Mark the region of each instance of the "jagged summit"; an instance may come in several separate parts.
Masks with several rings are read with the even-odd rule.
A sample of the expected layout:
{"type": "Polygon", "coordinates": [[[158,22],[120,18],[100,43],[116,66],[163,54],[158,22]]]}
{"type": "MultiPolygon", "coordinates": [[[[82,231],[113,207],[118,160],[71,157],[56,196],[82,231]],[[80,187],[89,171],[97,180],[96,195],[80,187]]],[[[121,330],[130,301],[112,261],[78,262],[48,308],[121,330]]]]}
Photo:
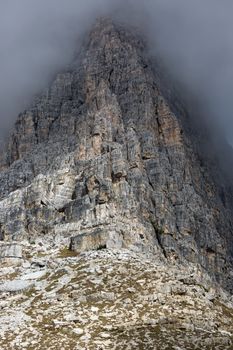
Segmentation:
{"type": "Polygon", "coordinates": [[[34,101],[31,108],[19,115],[1,164],[0,182],[0,227],[2,240],[16,240],[39,235],[64,235],[71,238],[71,248],[77,251],[102,248],[126,248],[171,261],[192,262],[205,269],[228,289],[232,289],[231,270],[232,223],[230,208],[224,206],[217,187],[208,171],[204,172],[193,141],[182,126],[182,119],[177,118],[159,87],[159,83],[145,52],[145,45],[140,37],[123,26],[114,23],[108,19],[100,19],[94,26],[77,59],[68,71],[58,74],[48,91],[34,101]]]}
{"type": "Polygon", "coordinates": [[[0,300],[0,347],[4,350],[26,349],[100,350],[145,349],[233,349],[233,298],[225,289],[232,292],[232,211],[227,191],[208,160],[200,155],[198,143],[202,141],[202,134],[192,123],[192,117],[172,90],[162,72],[148,60],[146,46],[142,38],[135,31],[105,18],[99,20],[86,38],[79,54],[69,68],[58,74],[48,90],[34,101],[29,109],[19,115],[5,151],[0,158],[0,300]]]}

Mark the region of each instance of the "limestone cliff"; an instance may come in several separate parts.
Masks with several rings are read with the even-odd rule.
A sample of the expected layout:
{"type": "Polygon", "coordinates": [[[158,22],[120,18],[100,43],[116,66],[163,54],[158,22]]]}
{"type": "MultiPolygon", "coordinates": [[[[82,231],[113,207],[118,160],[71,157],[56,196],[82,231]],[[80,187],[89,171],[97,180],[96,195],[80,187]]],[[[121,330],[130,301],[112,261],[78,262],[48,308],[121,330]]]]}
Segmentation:
{"type": "Polygon", "coordinates": [[[179,101],[169,98],[162,92],[161,79],[146,55],[146,46],[141,38],[132,31],[102,18],[95,25],[76,60],[68,69],[58,75],[48,90],[40,97],[36,98],[31,108],[19,115],[5,153],[1,157],[0,170],[0,238],[6,241],[41,235],[64,235],[71,238],[71,248],[78,251],[90,249],[127,247],[134,250],[169,260],[191,262],[200,265],[228,289],[232,290],[232,221],[231,208],[225,187],[216,180],[207,163],[203,164],[193,137],[189,135],[193,123],[185,109],[174,108],[174,104],[179,106],[179,101]]]}

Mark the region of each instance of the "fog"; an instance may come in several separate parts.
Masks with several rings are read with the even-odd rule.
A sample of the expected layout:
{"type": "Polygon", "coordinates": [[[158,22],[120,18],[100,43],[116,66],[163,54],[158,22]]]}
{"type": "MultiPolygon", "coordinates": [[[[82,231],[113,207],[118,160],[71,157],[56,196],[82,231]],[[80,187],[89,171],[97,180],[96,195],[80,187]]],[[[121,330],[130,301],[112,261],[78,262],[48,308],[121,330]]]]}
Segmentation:
{"type": "Polygon", "coordinates": [[[219,1],[217,0],[147,0],[147,6],[148,14],[147,29],[153,53],[159,52],[170,71],[177,77],[187,86],[188,90],[196,96],[202,106],[205,116],[210,128],[215,124],[223,129],[229,142],[233,145],[233,23],[232,19],[233,13],[233,2],[228,0],[219,1]]]}
{"type": "Polygon", "coordinates": [[[0,7],[0,108],[0,136],[8,135],[10,126],[11,127],[19,112],[29,104],[35,94],[39,93],[42,89],[46,87],[53,75],[68,64],[72,59],[74,54],[81,42],[83,35],[95,18],[106,13],[110,7],[107,0],[12,0],[0,0],[0,7]]]}
{"type": "Polygon", "coordinates": [[[1,0],[0,7],[0,46],[1,50],[0,61],[0,135],[7,135],[18,113],[30,102],[34,95],[47,86],[52,76],[71,61],[74,53],[80,44],[85,33],[90,27],[97,17],[105,15],[116,17],[137,27],[146,35],[149,45],[150,55],[159,56],[168,68],[199,100],[204,107],[210,127],[217,121],[224,131],[229,141],[233,144],[233,120],[232,116],[233,106],[233,29],[233,2],[228,0],[162,0],[131,0],[125,1],[109,0],[1,0]]]}

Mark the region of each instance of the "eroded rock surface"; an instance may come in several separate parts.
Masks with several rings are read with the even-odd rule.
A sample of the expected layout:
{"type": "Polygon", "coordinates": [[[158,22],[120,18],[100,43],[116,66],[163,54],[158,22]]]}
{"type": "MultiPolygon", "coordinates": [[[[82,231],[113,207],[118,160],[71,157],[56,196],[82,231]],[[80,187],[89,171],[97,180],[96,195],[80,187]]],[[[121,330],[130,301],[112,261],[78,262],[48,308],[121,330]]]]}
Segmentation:
{"type": "Polygon", "coordinates": [[[138,35],[109,20],[104,19],[97,22],[77,59],[68,70],[58,74],[50,89],[36,99],[32,107],[20,115],[1,162],[0,185],[0,233],[3,240],[20,240],[28,238],[32,241],[40,235],[47,235],[72,237],[71,248],[77,251],[107,247],[114,249],[125,248],[164,260],[195,263],[203,267],[227,289],[232,290],[232,222],[231,209],[224,197],[225,189],[223,185],[219,196],[219,189],[210,172],[203,168],[192,140],[182,126],[182,118],[176,115],[159,88],[159,79],[153,71],[147,58],[145,45],[138,35]]]}
{"type": "Polygon", "coordinates": [[[136,253],[126,249],[114,250],[105,249],[78,254],[72,253],[68,248],[68,238],[50,239],[39,238],[32,244],[24,243],[25,258],[23,264],[14,269],[7,266],[0,268],[0,345],[1,350],[29,350],[33,349],[66,350],[122,350],[147,349],[155,350],[176,349],[230,350],[233,346],[233,308],[232,297],[211,280],[201,267],[191,263],[189,265],[165,262],[157,259],[148,259],[144,254],[136,253]]]}
{"type": "Polygon", "coordinates": [[[1,241],[0,246],[0,264],[7,263],[10,265],[15,264],[21,263],[23,257],[22,248],[21,244],[13,242],[9,243],[2,243],[1,241]]]}

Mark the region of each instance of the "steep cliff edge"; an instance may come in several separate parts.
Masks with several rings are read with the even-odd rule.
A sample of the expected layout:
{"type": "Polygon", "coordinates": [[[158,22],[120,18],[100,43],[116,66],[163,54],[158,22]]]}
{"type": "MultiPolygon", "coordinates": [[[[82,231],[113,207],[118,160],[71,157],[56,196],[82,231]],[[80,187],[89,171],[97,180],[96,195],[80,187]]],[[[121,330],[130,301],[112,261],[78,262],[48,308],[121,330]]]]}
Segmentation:
{"type": "Polygon", "coordinates": [[[158,80],[147,58],[145,45],[139,36],[119,25],[113,24],[110,20],[100,19],[93,28],[79,56],[69,69],[57,76],[50,89],[34,101],[33,106],[19,116],[5,153],[2,157],[0,179],[0,236],[3,241],[16,240],[41,235],[64,235],[71,238],[71,249],[78,251],[103,248],[126,248],[171,261],[183,261],[192,262],[204,268],[226,288],[232,291],[232,228],[231,207],[224,198],[228,197],[223,185],[220,190],[207,165],[202,166],[193,137],[189,138],[188,129],[181,123],[188,117],[182,109],[182,118],[175,114],[170,101],[162,94],[158,80]]]}

